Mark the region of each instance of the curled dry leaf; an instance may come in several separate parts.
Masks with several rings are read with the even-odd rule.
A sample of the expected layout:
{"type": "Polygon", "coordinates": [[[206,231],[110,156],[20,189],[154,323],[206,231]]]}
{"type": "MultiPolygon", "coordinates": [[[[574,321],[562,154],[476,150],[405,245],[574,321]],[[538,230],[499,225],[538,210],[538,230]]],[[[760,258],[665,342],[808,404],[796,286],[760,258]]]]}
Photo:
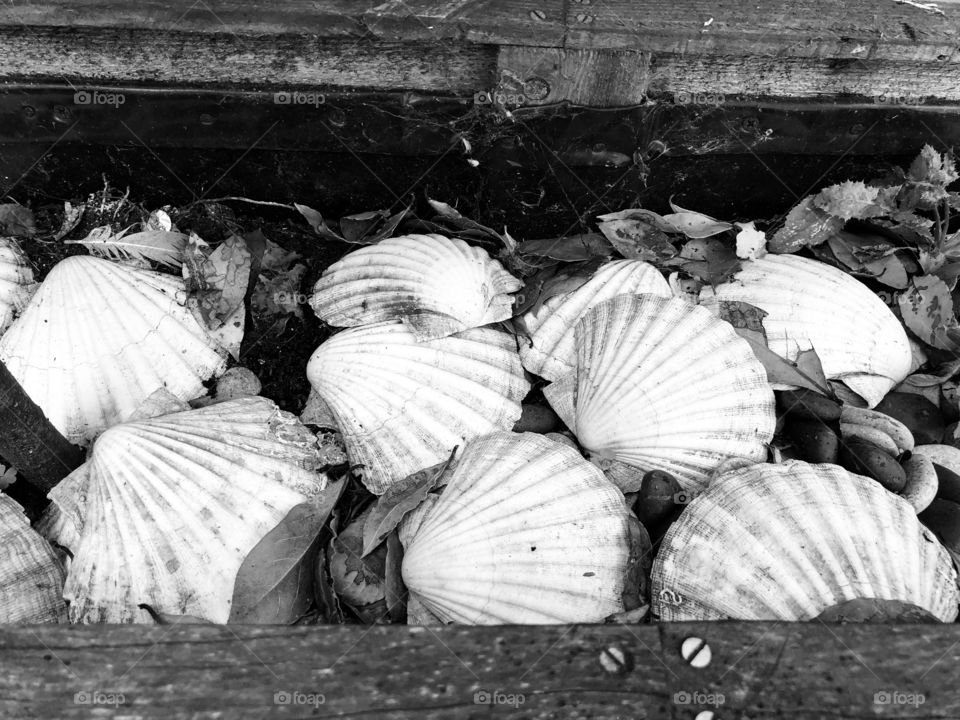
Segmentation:
{"type": "Polygon", "coordinates": [[[53,241],[59,241],[75,229],[82,218],[87,207],[83,202],[77,205],[73,205],[69,202],[64,202],[64,216],[59,229],[53,236],[53,241]]]}
{"type": "Polygon", "coordinates": [[[678,231],[690,238],[698,239],[710,237],[731,229],[734,227],[729,222],[720,221],[701,213],[684,209],[674,204],[671,199],[670,204],[675,213],[663,216],[663,219],[678,231]]]}
{"type": "Polygon", "coordinates": [[[597,233],[569,235],[563,237],[524,241],[517,246],[517,251],[522,255],[530,255],[568,262],[587,260],[597,257],[607,258],[611,256],[614,248],[603,236],[597,233]]]}
{"type": "Polygon", "coordinates": [[[673,258],[678,254],[677,248],[671,243],[667,232],[677,232],[675,228],[660,215],[644,209],[631,209],[599,216],[598,226],[600,230],[618,252],[628,259],[638,259],[659,266],[664,262],[673,258]]]}
{"type": "Polygon", "coordinates": [[[245,558],[237,574],[228,623],[290,624],[305,612],[310,604],[313,592],[315,561],[320,533],[342,493],[346,483],[342,480],[332,481],[310,502],[294,506],[283,520],[261,540],[245,558]]]}

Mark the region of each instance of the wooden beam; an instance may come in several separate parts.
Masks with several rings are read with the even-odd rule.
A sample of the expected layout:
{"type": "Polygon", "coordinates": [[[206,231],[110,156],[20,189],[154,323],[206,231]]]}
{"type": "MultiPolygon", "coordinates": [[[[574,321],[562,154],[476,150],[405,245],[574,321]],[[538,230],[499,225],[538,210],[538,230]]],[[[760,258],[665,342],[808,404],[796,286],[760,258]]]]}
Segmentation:
{"type": "Polygon", "coordinates": [[[721,717],[859,718],[958,717],[960,706],[955,669],[960,659],[960,629],[957,625],[859,626],[769,623],[705,623],[631,626],[485,627],[330,626],[322,627],[180,626],[40,626],[0,629],[0,712],[4,718],[84,718],[95,716],[158,719],[200,718],[329,717],[445,719],[482,718],[515,713],[525,718],[589,717],[597,719],[692,718],[705,709],[721,717]],[[682,641],[695,636],[710,645],[711,661],[704,667],[690,666],[681,654],[682,641]]]}

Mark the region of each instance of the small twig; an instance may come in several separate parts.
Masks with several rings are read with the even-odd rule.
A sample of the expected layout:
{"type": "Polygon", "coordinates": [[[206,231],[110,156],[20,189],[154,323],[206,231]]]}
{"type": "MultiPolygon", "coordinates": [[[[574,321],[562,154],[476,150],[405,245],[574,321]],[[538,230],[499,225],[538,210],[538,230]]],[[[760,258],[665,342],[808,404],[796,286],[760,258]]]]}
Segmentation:
{"type": "Polygon", "coordinates": [[[938,7],[937,3],[929,2],[919,2],[916,0],[894,0],[894,2],[898,4],[911,6],[932,14],[937,14],[946,17],[946,13],[938,7]]]}
{"type": "Polygon", "coordinates": [[[221,198],[205,199],[201,199],[189,204],[185,207],[191,207],[198,204],[204,204],[231,201],[239,201],[257,205],[276,207],[297,211],[296,207],[293,205],[268,201],[262,201],[236,196],[230,196],[221,198]]]}

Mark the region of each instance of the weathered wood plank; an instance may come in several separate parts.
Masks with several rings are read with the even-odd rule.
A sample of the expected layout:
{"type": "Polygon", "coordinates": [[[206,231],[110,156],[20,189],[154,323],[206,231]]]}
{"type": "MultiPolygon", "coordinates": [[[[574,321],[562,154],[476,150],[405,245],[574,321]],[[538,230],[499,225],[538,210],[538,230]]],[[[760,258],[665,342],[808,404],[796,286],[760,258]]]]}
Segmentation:
{"type": "Polygon", "coordinates": [[[278,89],[316,87],[407,89],[468,95],[491,86],[494,75],[496,48],[452,43],[401,43],[338,39],[316,39],[305,35],[257,36],[164,31],[152,29],[126,29],[105,31],[94,29],[0,28],[0,78],[25,78],[75,83],[87,81],[112,82],[151,82],[183,85],[264,86],[278,89]]]}
{"type": "Polygon", "coordinates": [[[718,717],[778,718],[953,717],[960,715],[960,692],[955,683],[955,668],[960,659],[960,628],[956,625],[888,626],[827,626],[819,624],[717,623],[644,626],[500,627],[252,627],[248,626],[78,627],[0,628],[0,711],[4,718],[42,718],[119,717],[140,719],[306,717],[414,718],[487,718],[502,713],[525,718],[692,718],[702,710],[716,710],[718,717]],[[683,640],[697,636],[708,643],[713,659],[704,667],[692,667],[680,655],[683,640]],[[621,668],[610,657],[626,660],[621,668]]]}

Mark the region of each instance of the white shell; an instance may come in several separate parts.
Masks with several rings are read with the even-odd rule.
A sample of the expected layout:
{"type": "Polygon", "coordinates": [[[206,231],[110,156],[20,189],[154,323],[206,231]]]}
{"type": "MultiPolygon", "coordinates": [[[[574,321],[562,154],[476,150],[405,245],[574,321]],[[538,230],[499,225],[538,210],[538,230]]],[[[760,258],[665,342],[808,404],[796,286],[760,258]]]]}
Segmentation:
{"type": "Polygon", "coordinates": [[[673,294],[670,285],[654,266],[639,260],[617,260],[603,264],[586,283],[572,292],[555,296],[522,316],[522,322],[530,336],[529,342],[522,342],[520,346],[521,359],[525,369],[548,380],[557,380],[573,368],[576,352],[574,334],[577,323],[590,309],[604,301],[621,294],[650,294],[667,297],[673,294]]]}
{"type": "Polygon", "coordinates": [[[582,318],[576,329],[577,360],[574,371],[544,389],[545,397],[595,461],[613,460],[644,471],[658,469],[673,474],[685,490],[696,490],[706,485],[711,473],[730,457],[762,462],[767,456],[766,444],[772,439],[775,425],[774,398],[764,370],[747,343],[729,325],[713,317],[708,311],[677,298],[663,298],[651,295],[623,295],[598,305],[582,318]]]}
{"type": "Polygon", "coordinates": [[[719,312],[719,301],[742,301],[761,308],[768,313],[763,322],[770,348],[774,353],[793,361],[802,350],[816,349],[827,378],[840,380],[867,401],[869,407],[875,406],[892,387],[902,381],[910,372],[913,360],[907,335],[901,324],[884,302],[859,281],[840,270],[821,262],[791,255],[768,254],[762,258],[745,262],[733,279],[701,294],[701,303],[719,312]]]}
{"type": "Polygon", "coordinates": [[[24,623],[66,622],[68,611],[62,595],[65,578],[64,571],[50,545],[31,528],[21,506],[9,497],[0,493],[0,547],[2,551],[0,558],[0,624],[24,623]]]}
{"type": "Polygon", "coordinates": [[[263,397],[247,397],[203,408],[110,427],[95,440],[88,461],[49,493],[52,504],[37,527],[49,538],[73,551],[64,595],[70,602],[71,622],[151,622],[150,616],[136,606],[143,602],[161,613],[194,615],[220,624],[228,620],[236,575],[248,552],[297,505],[310,500],[324,485],[315,471],[317,459],[314,437],[293,417],[263,397]]]}
{"type": "Polygon", "coordinates": [[[15,240],[11,238],[1,237],[0,242],[0,333],[4,332],[27,305],[36,288],[33,272],[25,255],[15,240]]]}
{"type": "Polygon", "coordinates": [[[225,369],[225,354],[181,303],[185,294],[183,281],[172,276],[134,268],[91,256],[73,256],[54,266],[23,314],[0,339],[0,358],[56,428],[72,442],[85,445],[106,427],[125,420],[153,391],[163,388],[185,401],[206,392],[202,381],[225,369]]]}
{"type": "Polygon", "coordinates": [[[320,319],[334,326],[352,327],[399,319],[409,324],[419,340],[442,337],[471,328],[506,320],[512,316],[512,297],[508,294],[520,289],[523,283],[508,272],[483,249],[472,247],[462,240],[432,234],[394,237],[355,251],[328,268],[317,282],[310,303],[320,319]]]}
{"type": "Polygon", "coordinates": [[[872,480],[848,472],[838,466],[791,462],[757,465],[726,474],[712,483],[705,493],[694,499],[665,535],[651,573],[654,611],[664,621],[691,621],[728,619],[801,621],[810,620],[837,603],[860,598],[897,600],[917,605],[947,623],[957,617],[958,601],[957,576],[949,555],[929,530],[920,524],[912,507],[872,480]]]}
{"type": "Polygon", "coordinates": [[[604,478],[603,474],[572,449],[535,434],[497,433],[466,443],[441,495],[421,506],[401,523],[400,538],[405,548],[401,574],[411,597],[442,621],[473,624],[519,624],[601,622],[606,616],[624,610],[622,597],[629,554],[628,510],[620,492],[604,478]]]}
{"type": "Polygon", "coordinates": [[[352,465],[360,465],[364,484],[375,494],[382,494],[391,483],[447,459],[454,447],[463,444],[465,440],[499,430],[510,430],[521,415],[520,402],[529,390],[512,336],[489,328],[472,329],[449,337],[419,342],[411,330],[402,324],[382,324],[345,330],[321,344],[308,363],[307,375],[313,388],[332,413],[342,433],[352,465]]]}

